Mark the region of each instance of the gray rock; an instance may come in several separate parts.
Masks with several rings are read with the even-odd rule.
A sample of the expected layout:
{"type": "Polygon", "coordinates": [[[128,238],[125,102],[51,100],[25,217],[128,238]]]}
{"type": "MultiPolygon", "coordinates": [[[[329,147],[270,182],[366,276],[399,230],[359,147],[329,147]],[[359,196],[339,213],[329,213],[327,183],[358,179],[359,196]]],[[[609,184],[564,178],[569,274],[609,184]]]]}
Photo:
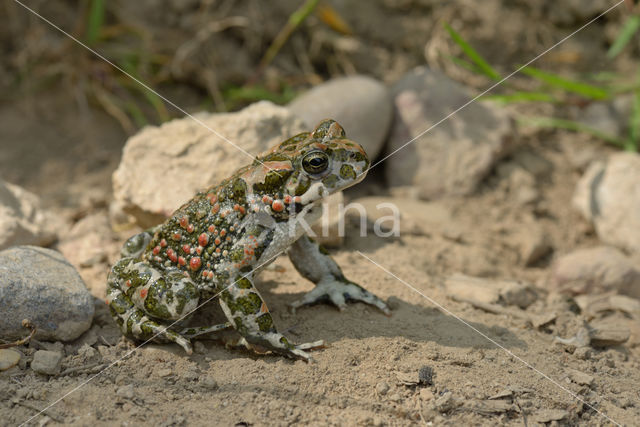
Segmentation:
{"type": "Polygon", "coordinates": [[[114,197],[125,213],[133,215],[141,226],[147,227],[161,222],[183,203],[189,200],[199,191],[228,177],[237,169],[252,162],[251,156],[257,155],[289,137],[309,129],[287,109],[262,100],[238,112],[214,114],[206,113],[196,114],[197,119],[236,145],[232,145],[199,123],[188,117],[171,121],[159,127],[146,127],[128,140],[124,148],[121,163],[113,175],[114,197]]]}
{"type": "Polygon", "coordinates": [[[351,76],[332,80],[317,86],[292,101],[288,107],[294,114],[302,119],[310,129],[324,119],[331,118],[337,121],[345,130],[347,137],[363,146],[369,157],[373,160],[380,152],[387,136],[393,115],[392,103],[388,90],[381,82],[366,76],[351,76]]]}
{"type": "Polygon", "coordinates": [[[62,354],[57,352],[51,351],[40,350],[35,353],[33,359],[31,363],[31,367],[35,372],[48,375],[54,375],[60,372],[60,365],[62,358],[62,354]]]}
{"type": "Polygon", "coordinates": [[[56,239],[51,224],[55,219],[49,214],[41,209],[38,197],[18,186],[0,180],[0,250],[17,245],[48,245],[56,239]]]}
{"type": "Polygon", "coordinates": [[[640,252],[640,154],[629,152],[620,152],[610,156],[606,162],[595,162],[587,170],[578,183],[573,199],[573,204],[587,220],[594,224],[599,239],[603,242],[631,252],[640,252]]]}
{"type": "Polygon", "coordinates": [[[18,364],[21,358],[21,354],[17,351],[10,349],[0,349],[0,371],[6,370],[18,364]]]}
{"type": "Polygon", "coordinates": [[[121,386],[121,387],[117,389],[116,394],[117,396],[122,397],[128,400],[132,400],[135,396],[133,384],[129,384],[127,385],[121,386]]]}
{"type": "Polygon", "coordinates": [[[624,124],[621,122],[613,105],[605,102],[594,102],[587,105],[584,109],[579,112],[578,121],[583,124],[599,131],[605,134],[615,137],[620,137],[624,130],[624,124]]]}
{"type": "Polygon", "coordinates": [[[552,268],[551,279],[548,283],[550,290],[575,294],[598,294],[613,291],[640,299],[640,270],[631,260],[616,248],[605,246],[578,250],[562,256],[555,261],[552,268]]]}
{"type": "Polygon", "coordinates": [[[489,103],[474,102],[443,121],[448,115],[469,101],[471,97],[467,90],[444,75],[421,66],[411,72],[393,86],[392,91],[396,112],[386,155],[391,155],[385,162],[386,177],[390,187],[415,185],[421,198],[428,199],[451,195],[467,195],[473,192],[495,163],[507,150],[509,141],[514,138],[515,128],[505,112],[489,103]],[[411,144],[404,145],[415,138],[411,144]]]}
{"type": "Polygon", "coordinates": [[[90,327],[94,312],[93,299],[77,272],[64,258],[59,252],[48,249],[30,246],[21,246],[8,249],[0,252],[0,296],[3,318],[0,324],[0,336],[7,339],[16,339],[24,336],[29,332],[22,327],[22,320],[26,318],[32,321],[37,327],[35,338],[42,340],[59,341],[69,341],[75,339],[90,327]]]}

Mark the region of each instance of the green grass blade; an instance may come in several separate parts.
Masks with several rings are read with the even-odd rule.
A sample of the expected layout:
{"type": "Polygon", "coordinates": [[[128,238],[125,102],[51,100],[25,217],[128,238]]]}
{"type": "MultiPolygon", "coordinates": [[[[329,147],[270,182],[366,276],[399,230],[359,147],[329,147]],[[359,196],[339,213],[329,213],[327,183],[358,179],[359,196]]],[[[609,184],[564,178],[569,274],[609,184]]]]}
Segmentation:
{"type": "Polygon", "coordinates": [[[570,120],[546,117],[528,117],[519,119],[519,122],[543,128],[561,129],[589,134],[606,142],[621,148],[625,148],[625,141],[578,122],[570,120]]]}
{"type": "Polygon", "coordinates": [[[454,56],[448,56],[448,59],[455,64],[463,68],[475,73],[480,74],[484,74],[482,70],[475,64],[460,58],[458,58],[454,56]]]}
{"type": "Polygon", "coordinates": [[[631,39],[636,32],[640,29],[640,16],[635,15],[628,18],[625,22],[620,32],[609,49],[607,53],[607,57],[611,59],[616,57],[621,52],[631,39]]]}
{"type": "Polygon", "coordinates": [[[522,102],[551,102],[549,103],[557,102],[557,99],[550,94],[542,92],[515,92],[515,93],[500,95],[487,95],[480,98],[483,100],[487,100],[499,102],[504,104],[508,104],[522,102]]]}
{"type": "Polygon", "coordinates": [[[87,27],[86,40],[89,45],[95,44],[100,37],[102,28],[104,22],[105,8],[105,4],[104,0],[91,0],[90,5],[87,27]]]}
{"type": "Polygon", "coordinates": [[[601,100],[609,97],[609,92],[603,88],[580,82],[564,78],[554,74],[543,71],[533,67],[527,66],[521,70],[525,74],[549,85],[556,88],[561,89],[567,92],[574,93],[593,100],[601,100]]]}
{"type": "Polygon", "coordinates": [[[494,80],[499,80],[500,76],[488,63],[469,43],[448,24],[444,23],[445,28],[449,33],[454,42],[458,45],[469,59],[488,77],[494,80]]]}

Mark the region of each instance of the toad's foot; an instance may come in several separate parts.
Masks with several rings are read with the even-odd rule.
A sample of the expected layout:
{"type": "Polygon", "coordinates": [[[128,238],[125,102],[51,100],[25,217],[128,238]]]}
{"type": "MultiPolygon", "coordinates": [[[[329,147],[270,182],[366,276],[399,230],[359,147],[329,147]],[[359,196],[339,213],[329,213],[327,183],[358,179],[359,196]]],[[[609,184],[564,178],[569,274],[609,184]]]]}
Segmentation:
{"type": "Polygon", "coordinates": [[[346,310],[346,301],[360,301],[379,308],[385,315],[390,316],[391,312],[387,304],[376,296],[360,286],[352,282],[346,280],[342,281],[335,279],[328,279],[317,284],[316,287],[302,298],[290,304],[293,312],[298,308],[304,306],[329,301],[336,306],[341,311],[346,310]]]}

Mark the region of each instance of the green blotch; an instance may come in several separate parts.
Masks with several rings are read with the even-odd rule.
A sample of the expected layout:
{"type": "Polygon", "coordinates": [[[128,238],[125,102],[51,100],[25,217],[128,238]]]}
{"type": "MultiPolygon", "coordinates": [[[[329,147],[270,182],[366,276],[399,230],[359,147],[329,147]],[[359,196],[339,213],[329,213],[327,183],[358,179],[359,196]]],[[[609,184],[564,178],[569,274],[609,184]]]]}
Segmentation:
{"type": "Polygon", "coordinates": [[[246,183],[243,179],[237,178],[232,182],[232,190],[234,199],[238,202],[245,202],[246,198],[246,193],[247,187],[246,183]]]}
{"type": "Polygon", "coordinates": [[[255,319],[258,325],[260,331],[265,332],[274,332],[276,331],[274,326],[273,323],[272,317],[269,313],[265,313],[255,319]]]}
{"type": "Polygon", "coordinates": [[[323,246],[318,244],[318,249],[321,254],[328,256],[330,256],[330,254],[327,249],[323,246]]]}
{"type": "Polygon", "coordinates": [[[275,194],[279,190],[280,190],[286,181],[290,176],[293,172],[290,170],[273,170],[268,172],[265,178],[264,182],[259,183],[255,183],[253,186],[254,191],[261,193],[275,194]]]}
{"type": "Polygon", "coordinates": [[[237,308],[243,313],[247,315],[254,314],[258,313],[263,303],[260,297],[255,293],[251,293],[246,296],[238,298],[236,299],[237,308]]]}
{"type": "MultiPolygon", "coordinates": [[[[261,159],[263,161],[261,162],[278,161],[290,161],[289,157],[281,153],[277,152],[275,152],[267,155],[261,159]]],[[[254,162],[255,165],[258,162],[254,162]]]]}
{"type": "Polygon", "coordinates": [[[296,185],[295,194],[296,196],[300,196],[304,194],[309,188],[311,184],[310,180],[305,178],[302,178],[299,182],[297,186],[296,185]]]}
{"type": "Polygon", "coordinates": [[[334,188],[337,184],[339,179],[337,175],[331,174],[321,180],[325,186],[326,187],[330,188],[334,188]]]}
{"type": "Polygon", "coordinates": [[[244,258],[244,249],[241,247],[233,250],[229,255],[230,259],[234,262],[241,262],[244,258]]]}
{"type": "Polygon", "coordinates": [[[305,132],[294,136],[286,140],[280,144],[280,148],[287,148],[291,149],[291,148],[295,149],[295,147],[299,142],[303,141],[309,137],[309,132],[305,132]]]}
{"type": "Polygon", "coordinates": [[[154,317],[162,319],[167,319],[172,318],[165,301],[169,300],[173,300],[173,294],[164,279],[160,278],[149,287],[149,291],[144,303],[146,312],[154,317]]]}
{"type": "Polygon", "coordinates": [[[284,336],[282,337],[281,337],[279,341],[283,344],[289,349],[293,349],[294,347],[284,336]]]}
{"type": "Polygon", "coordinates": [[[251,282],[248,278],[244,277],[240,277],[236,282],[236,287],[243,289],[249,289],[252,287],[252,283],[251,282]]]}
{"type": "Polygon", "coordinates": [[[242,317],[236,317],[233,319],[235,324],[235,328],[240,334],[244,336],[248,333],[248,329],[247,328],[242,322],[242,317]]]}
{"type": "Polygon", "coordinates": [[[352,166],[347,164],[343,164],[340,169],[340,177],[346,180],[347,179],[355,179],[356,177],[356,173],[352,166]]]}

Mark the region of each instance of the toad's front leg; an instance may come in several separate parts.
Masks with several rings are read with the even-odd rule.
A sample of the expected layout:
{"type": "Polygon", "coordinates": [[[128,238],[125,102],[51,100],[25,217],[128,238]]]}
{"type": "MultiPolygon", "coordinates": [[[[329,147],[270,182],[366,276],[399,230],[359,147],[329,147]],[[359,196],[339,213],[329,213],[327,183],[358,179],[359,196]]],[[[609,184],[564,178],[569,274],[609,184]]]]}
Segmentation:
{"type": "Polygon", "coordinates": [[[247,346],[259,352],[268,350],[293,358],[298,358],[307,361],[312,361],[311,356],[305,351],[324,347],[323,341],[319,341],[297,345],[292,344],[281,334],[275,328],[272,316],[269,312],[266,304],[254,286],[249,275],[238,275],[232,283],[227,285],[220,295],[220,304],[227,318],[246,342],[247,346]]]}
{"type": "Polygon", "coordinates": [[[288,250],[289,257],[295,267],[302,276],[315,283],[316,287],[302,298],[294,302],[290,305],[294,310],[299,307],[325,301],[329,301],[343,311],[346,307],[346,301],[360,301],[375,306],[389,316],[391,312],[387,304],[375,295],[350,280],[346,279],[338,265],[320,245],[304,234],[288,250]]]}

